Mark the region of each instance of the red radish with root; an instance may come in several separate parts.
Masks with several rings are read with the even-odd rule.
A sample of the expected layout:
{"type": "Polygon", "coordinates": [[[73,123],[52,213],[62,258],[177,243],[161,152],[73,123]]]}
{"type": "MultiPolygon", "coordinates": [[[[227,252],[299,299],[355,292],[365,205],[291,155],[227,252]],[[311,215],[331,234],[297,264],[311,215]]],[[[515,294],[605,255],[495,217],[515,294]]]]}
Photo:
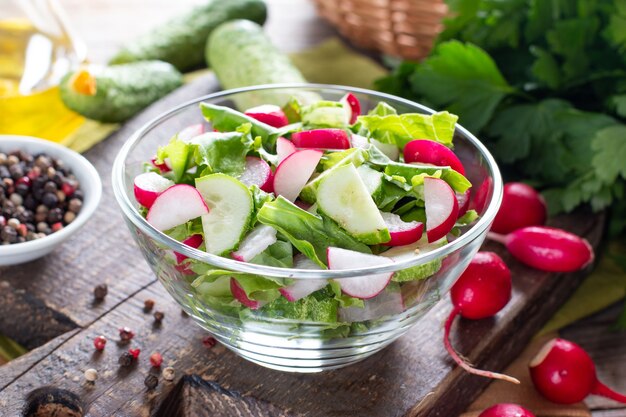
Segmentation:
{"type": "Polygon", "coordinates": [[[278,161],[279,164],[290,155],[295,152],[296,152],[296,148],[294,144],[289,140],[283,137],[279,137],[277,140],[276,146],[278,161]]]}
{"type": "Polygon", "coordinates": [[[472,260],[469,265],[451,289],[451,298],[454,307],[445,323],[444,345],[453,360],[462,368],[472,374],[495,379],[499,379],[519,384],[519,380],[506,375],[488,371],[475,369],[462,359],[452,346],[449,337],[452,324],[457,315],[470,319],[482,319],[495,316],[507,304],[511,297],[511,274],[503,260],[496,254],[492,252],[478,252],[472,260]]]}
{"type": "Polygon", "coordinates": [[[535,415],[527,409],[516,404],[505,403],[501,403],[484,410],[478,417],[535,417],[535,415]]]}
{"type": "Polygon", "coordinates": [[[317,150],[308,149],[298,151],[293,153],[280,163],[276,169],[273,185],[275,194],[280,195],[292,202],[294,202],[315,170],[323,154],[322,152],[317,150]]]}
{"type": "Polygon", "coordinates": [[[154,172],[146,172],[135,177],[134,182],[134,195],[138,203],[149,209],[160,194],[175,184],[174,182],[154,172]]]}
{"type": "Polygon", "coordinates": [[[615,392],[597,379],[595,366],[591,358],[583,348],[572,342],[557,338],[546,343],[529,365],[531,377],[535,387],[544,397],[553,402],[563,404],[573,404],[581,401],[591,394],[605,397],[621,403],[626,403],[626,395],[615,392]]]}
{"type": "MultiPolygon", "coordinates": [[[[354,251],[335,247],[328,247],[327,251],[328,265],[329,269],[334,270],[352,269],[387,265],[395,263],[389,258],[354,251]]],[[[343,292],[352,297],[364,299],[373,298],[384,290],[393,276],[393,272],[382,273],[359,276],[351,278],[341,278],[337,280],[343,292]]]]}
{"type": "Polygon", "coordinates": [[[516,182],[512,182],[504,185],[502,203],[494,220],[491,230],[496,233],[505,234],[509,233],[524,227],[541,225],[545,224],[547,216],[547,209],[545,201],[535,189],[525,184],[516,182]]]}
{"type": "Polygon", "coordinates": [[[244,113],[248,116],[254,119],[271,126],[277,128],[283,127],[289,124],[289,122],[285,114],[282,109],[278,106],[274,105],[262,105],[246,110],[244,113]]]}
{"type": "Polygon", "coordinates": [[[402,246],[411,244],[421,239],[424,227],[423,223],[415,221],[405,222],[396,214],[381,211],[381,215],[389,231],[391,237],[391,241],[382,244],[386,246],[402,246]]]}
{"type": "Polygon", "coordinates": [[[208,213],[209,209],[202,196],[197,189],[189,185],[183,184],[178,184],[169,188],[157,197],[151,207],[146,217],[146,219],[152,226],[161,231],[167,230],[208,213]]]}
{"type": "Polygon", "coordinates": [[[261,304],[259,301],[253,300],[249,298],[244,290],[240,285],[235,278],[230,278],[230,289],[233,297],[243,305],[249,308],[254,310],[260,308],[261,304]]]}
{"type": "Polygon", "coordinates": [[[504,244],[509,252],[522,263],[534,268],[550,272],[572,272],[583,268],[594,261],[594,253],[593,249],[587,240],[560,229],[541,226],[529,226],[504,235],[489,232],[488,238],[504,244]]]}
{"type": "Polygon", "coordinates": [[[427,177],[424,180],[424,190],[427,237],[429,243],[435,242],[448,234],[453,228],[458,217],[458,203],[454,192],[450,186],[443,180],[437,178],[427,177]]]}
{"type": "Polygon", "coordinates": [[[260,158],[256,157],[246,157],[246,161],[244,171],[238,179],[245,185],[248,186],[256,185],[262,190],[268,192],[273,192],[273,179],[274,177],[269,164],[260,158]]]}
{"type": "Polygon", "coordinates": [[[298,148],[323,149],[350,149],[350,140],[348,134],[343,129],[327,128],[325,129],[316,129],[305,131],[296,132],[291,135],[291,139],[294,145],[298,148]]]}
{"type": "Polygon", "coordinates": [[[437,166],[447,166],[465,176],[465,170],[461,162],[451,149],[437,142],[430,140],[417,139],[407,143],[404,149],[404,158],[406,163],[414,163],[412,162],[431,164],[437,166]]]}
{"type": "Polygon", "coordinates": [[[344,106],[350,109],[350,116],[349,123],[352,124],[356,123],[357,118],[361,113],[361,107],[360,103],[358,99],[355,95],[351,93],[347,93],[347,94],[343,96],[339,101],[344,104],[344,106]]]}

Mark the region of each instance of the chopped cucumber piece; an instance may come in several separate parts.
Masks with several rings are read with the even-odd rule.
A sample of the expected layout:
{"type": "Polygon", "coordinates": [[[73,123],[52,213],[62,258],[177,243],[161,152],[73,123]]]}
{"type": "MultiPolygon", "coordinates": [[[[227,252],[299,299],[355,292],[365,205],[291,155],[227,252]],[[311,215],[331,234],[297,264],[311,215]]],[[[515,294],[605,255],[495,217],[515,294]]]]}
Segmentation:
{"type": "Polygon", "coordinates": [[[353,164],[348,164],[330,170],[320,183],[317,192],[317,202],[320,210],[334,220],[343,228],[359,240],[370,245],[386,242],[390,240],[390,235],[385,223],[376,205],[353,164]]]}
{"type": "Polygon", "coordinates": [[[253,201],[252,196],[248,188],[236,179],[228,175],[219,173],[209,175],[196,179],[196,187],[204,199],[209,209],[209,213],[202,216],[202,222],[206,251],[213,254],[224,255],[237,248],[244,235],[248,231],[253,213],[253,201]]]}

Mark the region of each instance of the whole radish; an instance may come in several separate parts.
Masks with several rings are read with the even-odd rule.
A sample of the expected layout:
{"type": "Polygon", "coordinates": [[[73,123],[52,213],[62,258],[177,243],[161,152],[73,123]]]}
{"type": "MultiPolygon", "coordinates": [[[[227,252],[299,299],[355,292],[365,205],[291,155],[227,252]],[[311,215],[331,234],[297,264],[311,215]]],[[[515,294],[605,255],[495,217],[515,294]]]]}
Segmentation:
{"type": "Polygon", "coordinates": [[[560,229],[541,226],[531,226],[516,230],[506,235],[502,235],[490,232],[488,237],[505,245],[508,251],[521,262],[536,269],[552,272],[569,272],[581,269],[593,262],[594,258],[594,253],[593,249],[587,240],[560,229]]]}
{"type": "Polygon", "coordinates": [[[538,192],[533,188],[525,184],[517,182],[512,182],[504,185],[502,203],[494,220],[491,230],[496,233],[506,234],[527,226],[544,225],[547,215],[547,208],[544,200],[538,192]]]}
{"type": "Polygon", "coordinates": [[[533,413],[523,407],[516,404],[505,403],[501,403],[484,410],[478,417],[536,417],[533,413]]]}
{"type": "Polygon", "coordinates": [[[478,252],[472,260],[469,265],[451,289],[451,298],[454,307],[445,323],[444,345],[451,357],[458,365],[469,373],[490,378],[499,379],[519,384],[518,380],[509,376],[493,372],[475,369],[462,359],[452,346],[449,339],[452,324],[457,315],[470,319],[481,319],[494,316],[507,304],[511,297],[511,274],[503,260],[496,254],[492,252],[478,252]]]}
{"type": "Polygon", "coordinates": [[[557,338],[546,343],[529,365],[531,377],[535,387],[544,397],[553,402],[563,404],[570,404],[580,402],[591,394],[602,396],[626,404],[626,395],[618,393],[609,388],[598,380],[594,363],[585,350],[575,343],[563,339],[557,338]]]}

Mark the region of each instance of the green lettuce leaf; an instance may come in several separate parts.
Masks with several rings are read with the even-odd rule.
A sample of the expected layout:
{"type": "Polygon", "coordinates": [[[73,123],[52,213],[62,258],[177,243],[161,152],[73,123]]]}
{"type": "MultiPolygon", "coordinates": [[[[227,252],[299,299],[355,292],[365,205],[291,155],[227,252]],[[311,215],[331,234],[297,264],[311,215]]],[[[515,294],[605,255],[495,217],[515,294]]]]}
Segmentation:
{"type": "Polygon", "coordinates": [[[230,132],[234,131],[243,124],[249,123],[251,126],[251,132],[253,136],[260,136],[271,150],[279,134],[277,129],[273,127],[261,122],[231,108],[208,103],[201,103],[200,106],[203,116],[212,124],[213,128],[221,132],[230,132]]]}
{"type": "Polygon", "coordinates": [[[401,150],[410,141],[416,138],[428,139],[436,141],[450,147],[452,143],[456,122],[458,117],[447,112],[439,112],[432,115],[427,115],[415,113],[407,113],[399,115],[395,114],[389,114],[384,116],[374,115],[359,116],[355,125],[355,129],[360,135],[375,139],[383,143],[396,144],[401,150]]]}
{"type": "Polygon", "coordinates": [[[325,269],[327,262],[326,250],[329,246],[333,246],[365,253],[371,253],[369,247],[351,236],[333,221],[324,216],[315,215],[303,210],[287,200],[280,196],[275,201],[264,203],[257,215],[258,221],[275,228],[291,242],[299,251],[325,269]]]}
{"type": "Polygon", "coordinates": [[[250,148],[249,127],[246,132],[231,132],[225,133],[211,132],[195,137],[190,145],[195,163],[199,168],[201,175],[206,175],[212,173],[222,173],[237,177],[242,173],[245,167],[245,158],[250,148]]]}

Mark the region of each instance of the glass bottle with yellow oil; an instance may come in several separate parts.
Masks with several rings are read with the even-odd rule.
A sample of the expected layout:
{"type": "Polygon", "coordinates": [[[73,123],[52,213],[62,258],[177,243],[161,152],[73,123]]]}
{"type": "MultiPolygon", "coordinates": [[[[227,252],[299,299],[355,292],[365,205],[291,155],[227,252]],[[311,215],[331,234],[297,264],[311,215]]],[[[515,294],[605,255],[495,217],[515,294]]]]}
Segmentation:
{"type": "Polygon", "coordinates": [[[86,52],[83,44],[77,40],[68,26],[64,14],[56,0],[0,0],[0,134],[10,134],[35,136],[59,142],[78,129],[84,121],[82,117],[66,108],[60,98],[58,83],[67,72],[84,61],[86,52]]]}

